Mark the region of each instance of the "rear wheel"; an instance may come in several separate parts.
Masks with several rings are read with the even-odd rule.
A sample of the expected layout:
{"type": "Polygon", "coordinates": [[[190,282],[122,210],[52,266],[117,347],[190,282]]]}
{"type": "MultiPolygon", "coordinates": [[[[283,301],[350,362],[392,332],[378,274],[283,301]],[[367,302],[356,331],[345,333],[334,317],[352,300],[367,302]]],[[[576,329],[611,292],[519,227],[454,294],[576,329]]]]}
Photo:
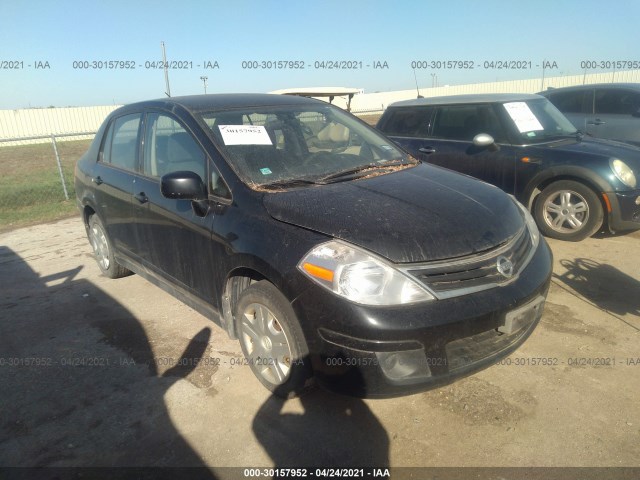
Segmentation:
{"type": "Polygon", "coordinates": [[[111,242],[107,235],[103,225],[98,216],[94,214],[89,218],[89,239],[91,244],[99,267],[103,274],[108,277],[113,279],[125,276],[131,273],[128,269],[124,268],[115,261],[111,242]]]}
{"type": "Polygon", "coordinates": [[[563,180],[552,183],[543,190],[535,201],[534,216],[541,232],[549,237],[570,241],[580,241],[596,233],[602,225],[604,213],[601,203],[596,193],[590,188],[579,182],[567,180],[563,180]]]}
{"type": "Polygon", "coordinates": [[[278,396],[288,398],[298,395],[311,383],[312,374],[308,357],[308,350],[303,334],[291,305],[275,286],[267,281],[260,281],[246,288],[239,297],[235,311],[236,326],[241,347],[246,359],[254,374],[264,386],[278,396]]]}

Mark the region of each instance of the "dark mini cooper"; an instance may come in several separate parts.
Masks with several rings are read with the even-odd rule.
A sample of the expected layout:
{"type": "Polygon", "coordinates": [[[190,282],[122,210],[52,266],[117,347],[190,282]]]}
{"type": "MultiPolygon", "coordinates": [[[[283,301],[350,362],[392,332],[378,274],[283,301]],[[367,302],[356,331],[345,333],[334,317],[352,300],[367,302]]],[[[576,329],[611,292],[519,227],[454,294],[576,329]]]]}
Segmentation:
{"type": "Polygon", "coordinates": [[[389,106],[379,121],[377,128],[419,159],[479,178],[512,194],[532,212],[541,231],[548,236],[565,240],[579,241],[606,227],[611,231],[640,229],[640,190],[636,182],[640,173],[640,149],[629,145],[584,136],[544,97],[527,94],[488,94],[428,98],[399,102],[389,106]]]}
{"type": "Polygon", "coordinates": [[[389,396],[423,390],[485,367],[515,350],[534,329],[541,315],[550,280],[551,253],[527,210],[510,196],[486,183],[417,161],[357,118],[324,102],[300,97],[259,95],[211,95],[164,99],[129,105],[116,110],[105,120],[88,152],[79,161],[76,170],[77,202],[100,268],[109,277],[119,277],[133,271],[155,283],[218,323],[233,338],[238,338],[247,362],[259,380],[279,396],[298,393],[315,380],[328,388],[360,396],[389,396]]]}

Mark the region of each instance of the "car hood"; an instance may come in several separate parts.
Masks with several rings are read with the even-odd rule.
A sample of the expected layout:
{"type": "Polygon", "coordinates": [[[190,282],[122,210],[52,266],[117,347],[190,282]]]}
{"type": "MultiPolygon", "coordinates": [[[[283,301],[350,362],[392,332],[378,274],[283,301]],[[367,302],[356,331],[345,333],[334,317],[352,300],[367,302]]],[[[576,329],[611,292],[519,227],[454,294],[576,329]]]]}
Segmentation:
{"type": "Polygon", "coordinates": [[[490,249],[505,242],[522,229],[524,223],[522,214],[509,196],[497,188],[464,175],[429,165],[423,164],[400,171],[363,179],[265,194],[263,201],[268,212],[275,219],[341,239],[376,253],[396,263],[423,262],[464,256],[490,249]]]}
{"type": "MultiPolygon", "coordinates": [[[[619,142],[607,140],[603,140],[585,136],[580,140],[572,138],[555,143],[548,144],[545,148],[550,148],[557,151],[563,151],[580,154],[584,156],[600,156],[608,158],[618,158],[628,164],[636,173],[640,173],[640,148],[635,146],[619,142]]],[[[543,148],[539,145],[538,148],[543,148]]]]}

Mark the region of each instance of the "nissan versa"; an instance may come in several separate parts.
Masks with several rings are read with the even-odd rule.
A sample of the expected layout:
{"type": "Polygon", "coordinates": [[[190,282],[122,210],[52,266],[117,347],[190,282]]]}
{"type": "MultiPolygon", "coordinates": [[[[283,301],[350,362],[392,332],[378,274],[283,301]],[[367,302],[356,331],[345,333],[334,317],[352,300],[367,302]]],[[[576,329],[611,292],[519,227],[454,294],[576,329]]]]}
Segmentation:
{"type": "Polygon", "coordinates": [[[133,270],[217,322],[233,338],[238,338],[243,352],[256,377],[276,395],[291,396],[316,381],[330,389],[358,396],[391,396],[424,390],[486,367],[513,351],[528,337],[540,319],[551,276],[551,253],[529,213],[513,197],[484,182],[415,160],[369,126],[344,111],[320,101],[299,97],[259,94],[227,94],[171,98],[128,105],[110,113],[76,169],[77,202],[100,268],[107,277],[118,278],[133,270]]]}
{"type": "Polygon", "coordinates": [[[544,97],[528,94],[483,94],[438,97],[398,102],[389,106],[378,123],[377,128],[421,160],[473,176],[497,186],[514,196],[531,210],[541,232],[550,237],[571,241],[579,241],[603,229],[614,231],[640,229],[640,186],[636,183],[640,172],[640,149],[629,145],[584,136],[544,97]]]}

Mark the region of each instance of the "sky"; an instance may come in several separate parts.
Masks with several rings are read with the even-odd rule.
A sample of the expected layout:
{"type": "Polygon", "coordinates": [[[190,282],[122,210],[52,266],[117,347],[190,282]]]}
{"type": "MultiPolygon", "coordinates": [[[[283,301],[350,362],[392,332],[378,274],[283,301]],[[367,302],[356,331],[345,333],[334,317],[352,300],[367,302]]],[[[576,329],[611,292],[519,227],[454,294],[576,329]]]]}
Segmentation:
{"type": "Polygon", "coordinates": [[[502,0],[379,1],[343,0],[272,1],[266,0],[189,1],[103,0],[83,1],[0,0],[0,109],[121,104],[165,96],[166,89],[162,58],[161,41],[165,43],[171,96],[204,93],[203,76],[207,76],[207,93],[266,92],[284,88],[341,86],[364,89],[366,93],[397,90],[439,86],[541,77],[546,64],[545,76],[571,75],[597,73],[614,70],[613,62],[640,62],[640,0],[533,0],[526,2],[502,0]]]}

